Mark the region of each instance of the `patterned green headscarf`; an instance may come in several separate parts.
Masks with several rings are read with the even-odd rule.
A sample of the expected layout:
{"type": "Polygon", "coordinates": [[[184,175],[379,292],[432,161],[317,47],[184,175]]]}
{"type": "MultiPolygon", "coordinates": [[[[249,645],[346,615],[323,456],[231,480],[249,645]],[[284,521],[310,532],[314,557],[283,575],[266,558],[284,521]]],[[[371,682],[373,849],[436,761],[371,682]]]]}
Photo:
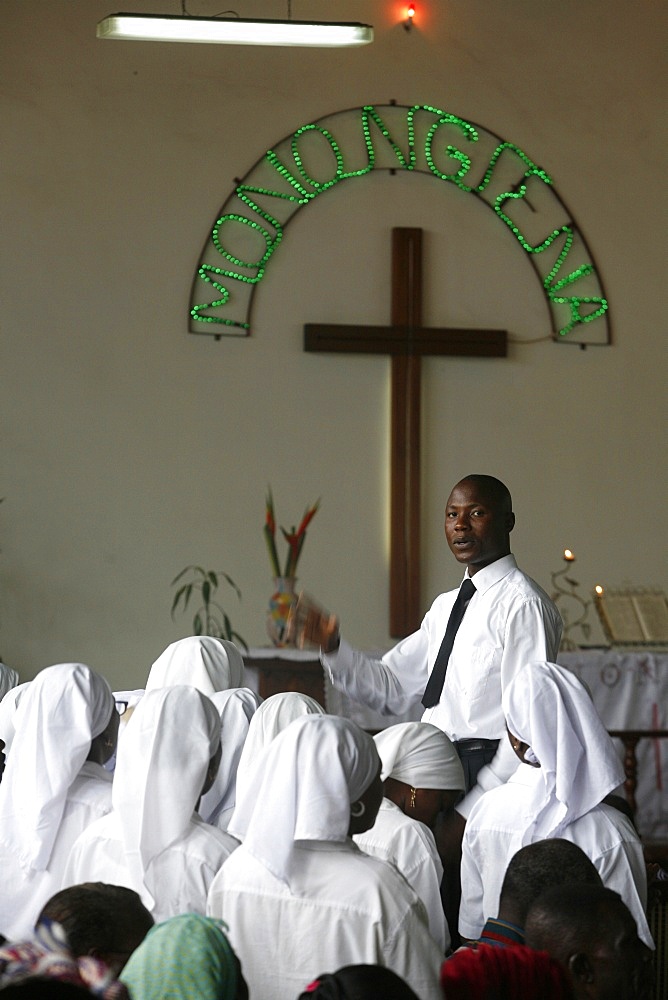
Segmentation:
{"type": "Polygon", "coordinates": [[[232,1000],[242,1000],[248,996],[239,963],[224,933],[225,926],[221,921],[200,915],[192,913],[171,918],[153,927],[142,943],[131,956],[121,975],[134,1000],[232,1000]]]}

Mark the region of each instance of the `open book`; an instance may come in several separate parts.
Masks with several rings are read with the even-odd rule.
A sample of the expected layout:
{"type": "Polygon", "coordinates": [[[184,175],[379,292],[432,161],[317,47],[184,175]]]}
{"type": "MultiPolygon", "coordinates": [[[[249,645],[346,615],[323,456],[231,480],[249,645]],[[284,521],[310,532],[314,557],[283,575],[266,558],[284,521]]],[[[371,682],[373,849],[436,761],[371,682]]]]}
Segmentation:
{"type": "Polygon", "coordinates": [[[660,591],[628,590],[626,591],[604,591],[596,594],[595,603],[605,634],[611,644],[656,645],[668,644],[668,604],[665,594],[660,591]]]}

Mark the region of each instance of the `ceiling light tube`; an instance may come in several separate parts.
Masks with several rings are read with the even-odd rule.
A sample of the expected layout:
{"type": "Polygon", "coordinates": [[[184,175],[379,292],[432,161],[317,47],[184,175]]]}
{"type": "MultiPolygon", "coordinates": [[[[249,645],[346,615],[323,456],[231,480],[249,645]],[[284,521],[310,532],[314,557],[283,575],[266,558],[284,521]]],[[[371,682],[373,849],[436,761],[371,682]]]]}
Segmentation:
{"type": "Polygon", "coordinates": [[[373,41],[373,27],[367,24],[339,22],[309,22],[286,20],[224,18],[212,18],[189,16],[149,15],[118,13],[105,18],[97,24],[97,37],[105,39],[163,41],[249,45],[275,45],[337,47],[365,45],[373,41]]]}

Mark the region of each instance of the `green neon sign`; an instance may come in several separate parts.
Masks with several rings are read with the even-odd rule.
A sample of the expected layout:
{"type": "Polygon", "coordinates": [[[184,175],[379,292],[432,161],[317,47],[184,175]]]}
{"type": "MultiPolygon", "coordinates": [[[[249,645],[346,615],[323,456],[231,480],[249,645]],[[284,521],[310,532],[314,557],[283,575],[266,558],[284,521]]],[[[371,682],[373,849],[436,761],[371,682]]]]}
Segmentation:
{"type": "Polygon", "coordinates": [[[190,332],[215,335],[249,335],[252,299],[293,215],[315,199],[343,182],[366,176],[377,169],[427,174],[481,200],[492,209],[530,261],[542,286],[555,339],[588,344],[610,343],[608,304],[594,263],[583,236],[556,191],[551,177],[517,146],[457,116],[428,105],[398,106],[393,104],[350,109],[301,126],[262,156],[226,199],[205,245],[193,284],[190,313],[190,332]]]}

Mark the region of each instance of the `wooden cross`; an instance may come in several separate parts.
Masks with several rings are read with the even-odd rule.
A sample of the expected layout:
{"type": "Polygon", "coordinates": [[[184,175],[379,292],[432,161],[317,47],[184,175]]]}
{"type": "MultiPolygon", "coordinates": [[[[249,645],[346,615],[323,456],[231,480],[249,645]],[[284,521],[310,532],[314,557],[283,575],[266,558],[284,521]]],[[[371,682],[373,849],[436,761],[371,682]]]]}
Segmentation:
{"type": "Polygon", "coordinates": [[[391,326],[364,326],[308,324],[304,326],[304,347],[306,351],[318,352],[378,353],[391,355],[391,470],[390,635],[399,639],[418,629],[423,615],[420,600],[420,393],[421,357],[427,355],[444,355],[498,357],[507,356],[507,335],[505,331],[465,329],[429,328],[422,327],[422,230],[418,228],[394,228],[392,232],[392,301],[391,326]]]}

